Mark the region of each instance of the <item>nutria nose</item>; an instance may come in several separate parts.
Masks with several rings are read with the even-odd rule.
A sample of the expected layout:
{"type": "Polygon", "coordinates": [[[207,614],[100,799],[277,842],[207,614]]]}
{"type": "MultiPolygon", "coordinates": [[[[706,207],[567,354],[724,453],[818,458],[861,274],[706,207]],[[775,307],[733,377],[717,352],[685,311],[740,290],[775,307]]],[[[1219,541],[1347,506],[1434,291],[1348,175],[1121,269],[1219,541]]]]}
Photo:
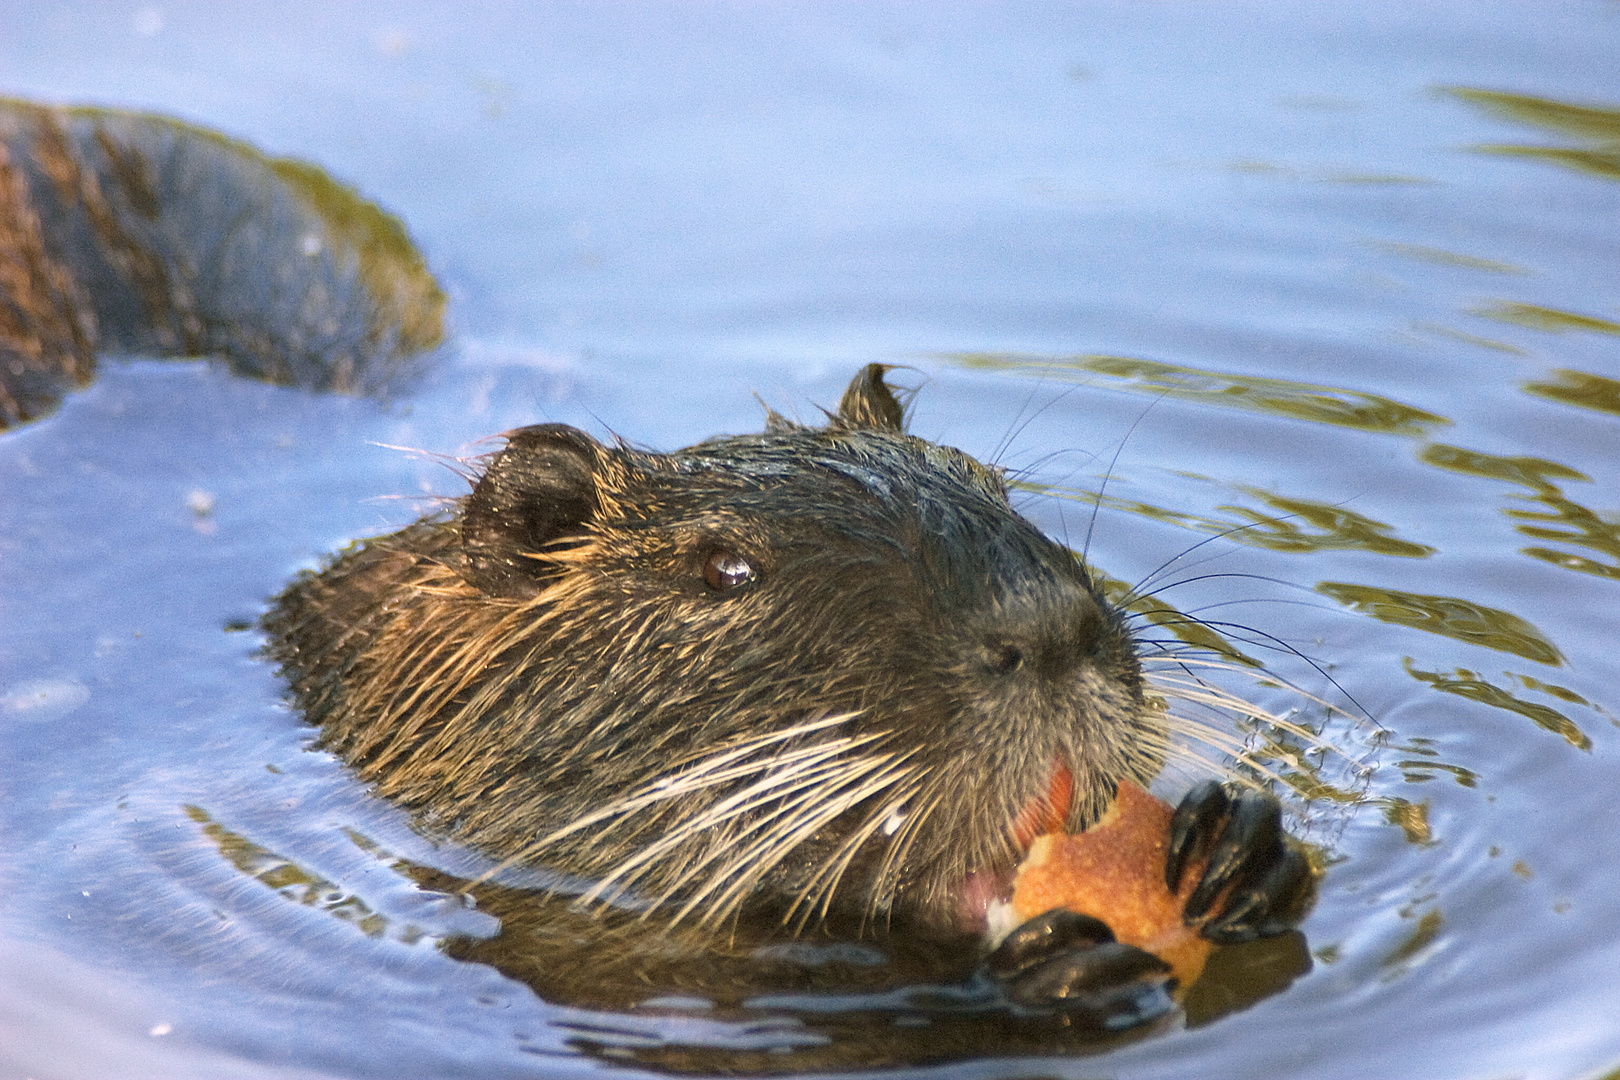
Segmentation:
{"type": "Polygon", "coordinates": [[[1027,596],[1000,603],[991,624],[980,637],[982,666],[993,675],[1007,676],[1022,672],[1044,679],[1058,679],[1069,675],[1077,666],[1100,651],[1108,620],[1098,602],[1086,593],[1075,588],[1055,602],[1049,595],[1033,602],[1027,596]]]}
{"type": "Polygon", "coordinates": [[[992,641],[986,642],[986,651],[988,658],[986,666],[995,674],[1006,675],[1018,670],[1023,664],[1025,650],[1020,645],[1005,641],[992,641]]]}

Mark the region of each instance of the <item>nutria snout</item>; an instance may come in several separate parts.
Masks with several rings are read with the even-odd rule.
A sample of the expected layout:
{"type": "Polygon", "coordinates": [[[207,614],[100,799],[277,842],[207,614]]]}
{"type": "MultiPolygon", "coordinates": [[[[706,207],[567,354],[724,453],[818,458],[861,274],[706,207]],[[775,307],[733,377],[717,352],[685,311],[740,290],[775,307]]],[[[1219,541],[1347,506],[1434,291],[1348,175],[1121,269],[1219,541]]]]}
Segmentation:
{"type": "Polygon", "coordinates": [[[771,413],[764,434],[714,438],[668,455],[600,442],[561,424],[515,430],[456,511],[352,548],[321,572],[303,574],[266,617],[272,648],[322,741],[387,797],[423,812],[437,827],[506,859],[534,862],[597,882],[593,896],[629,895],[687,921],[714,925],[751,903],[774,905],[798,923],[835,911],[973,927],[1020,857],[1019,815],[1054,797],[1053,775],[1068,773],[1068,803],[1043,813],[1077,831],[1105,809],[1119,780],[1149,781],[1163,761],[1163,712],[1147,703],[1131,638],[1078,559],[1013,511],[1002,476],[964,453],[905,434],[900,404],[875,364],[858,374],[826,427],[799,426],[771,413]]]}

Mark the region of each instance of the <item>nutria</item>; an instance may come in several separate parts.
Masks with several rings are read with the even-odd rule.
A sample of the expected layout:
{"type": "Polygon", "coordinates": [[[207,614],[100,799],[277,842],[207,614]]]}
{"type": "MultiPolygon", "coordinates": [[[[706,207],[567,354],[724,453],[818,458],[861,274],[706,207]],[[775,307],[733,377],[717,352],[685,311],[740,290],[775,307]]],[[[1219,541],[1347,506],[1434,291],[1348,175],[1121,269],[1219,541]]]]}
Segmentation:
{"type": "MultiPolygon", "coordinates": [[[[1149,782],[1168,748],[1164,715],[1149,699],[1127,621],[1105,599],[1080,559],[1013,511],[1003,476],[962,452],[905,434],[902,405],[875,364],[858,373],[824,428],[798,425],[769,412],[763,434],[714,438],[669,454],[600,442],[571,427],[548,423],[512,431],[455,510],[351,547],[321,571],[301,574],[265,616],[270,648],[320,741],[384,796],[417,811],[428,825],[506,861],[546,867],[586,882],[579,899],[626,907],[668,925],[722,934],[744,912],[764,911],[793,931],[836,917],[877,935],[901,926],[977,931],[1022,854],[1011,824],[1032,807],[1076,832],[1104,811],[1119,781],[1149,782]]],[[[1181,804],[1165,875],[1174,887],[1192,851],[1209,866],[1186,914],[1214,941],[1241,941],[1291,929],[1309,899],[1311,871],[1281,833],[1275,800],[1206,783],[1181,804]]],[[[1094,927],[1044,925],[1016,936],[1013,968],[1029,987],[1096,979],[1096,966],[1074,960],[1101,944],[1094,927]],[[1032,951],[1046,969],[1029,982],[1032,951]]],[[[1159,970],[1127,959],[1124,978],[1159,970]]]]}

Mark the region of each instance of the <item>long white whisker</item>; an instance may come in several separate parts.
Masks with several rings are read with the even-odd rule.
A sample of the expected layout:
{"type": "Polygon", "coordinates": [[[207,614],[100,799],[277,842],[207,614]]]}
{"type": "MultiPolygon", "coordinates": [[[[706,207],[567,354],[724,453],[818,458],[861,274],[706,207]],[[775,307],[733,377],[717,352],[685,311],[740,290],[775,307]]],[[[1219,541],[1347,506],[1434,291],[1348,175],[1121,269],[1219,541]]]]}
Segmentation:
{"type": "Polygon", "coordinates": [[[864,843],[890,819],[901,812],[918,791],[915,787],[906,787],[892,798],[874,808],[863,825],[844,841],[812,879],[800,890],[784,916],[784,923],[797,911],[803,911],[795,924],[795,930],[802,930],[818,907],[823,918],[828,913],[834,893],[864,843]]]}
{"type": "MultiPolygon", "coordinates": [[[[1172,656],[1148,655],[1141,658],[1141,665],[1146,672],[1161,667],[1184,668],[1199,668],[1240,673],[1250,676],[1257,674],[1253,668],[1226,659],[1193,653],[1185,656],[1172,656]]],[[[1265,677],[1293,693],[1335,715],[1350,718],[1352,713],[1267,670],[1265,677]]],[[[1151,680],[1157,682],[1165,676],[1152,674],[1151,680]]]]}
{"type": "Polygon", "coordinates": [[[653,804],[722,785],[755,773],[806,760],[821,760],[853,750],[886,736],[879,732],[818,743],[787,751],[775,757],[733,765],[764,746],[781,740],[772,739],[727,752],[676,775],[663,777],[644,787],[604,806],[533,842],[532,849],[537,850],[609,818],[626,816],[653,804]]]}
{"type": "MultiPolygon", "coordinates": [[[[804,821],[781,837],[746,873],[735,877],[729,887],[719,895],[717,904],[700,921],[707,924],[717,921],[743,900],[764,873],[777,864],[784,855],[839,815],[892,784],[905,774],[904,769],[892,769],[869,780],[854,790],[827,801],[814,813],[806,816],[804,821]]],[[[685,915],[691,908],[689,904],[680,914],[685,915]]]]}
{"type": "Polygon", "coordinates": [[[710,830],[758,806],[821,782],[829,775],[835,776],[846,767],[846,763],[825,764],[826,760],[842,753],[842,748],[834,747],[789,763],[787,767],[776,769],[686,821],[637,853],[635,857],[620,864],[579,898],[582,903],[596,899],[606,890],[622,883],[630,873],[680,846],[692,835],[710,830]]]}
{"type": "MultiPolygon", "coordinates": [[[[745,828],[732,839],[733,844],[750,835],[769,830],[780,818],[790,818],[803,805],[815,803],[824,793],[846,787],[872,772],[889,764],[896,757],[892,754],[860,758],[818,770],[797,778],[794,784],[784,790],[765,792],[762,797],[729,807],[722,813],[704,813],[685,833],[706,831],[732,821],[758,806],[774,802],[778,804],[773,810],[748,822],[745,828]]],[[[723,845],[711,845],[709,853],[689,866],[678,876],[667,883],[663,895],[655,902],[655,906],[662,904],[705,867],[725,855],[731,855],[726,872],[746,862],[752,849],[740,853],[723,845]]]]}
{"type": "Polygon", "coordinates": [[[1178,733],[1194,741],[1218,750],[1223,750],[1271,781],[1282,783],[1282,777],[1269,767],[1260,763],[1237,737],[1197,722],[1190,722],[1178,717],[1173,717],[1172,721],[1180,721],[1176,728],[1178,733]]]}
{"type": "Polygon", "coordinates": [[[935,782],[933,794],[924,798],[922,802],[913,801],[901,828],[892,839],[878,872],[868,909],[869,915],[876,918],[878,900],[888,892],[891,882],[898,877],[898,867],[902,865],[924,824],[932,815],[944,799],[946,793],[942,785],[935,782]]]}
{"type": "Polygon", "coordinates": [[[718,786],[806,758],[820,760],[853,750],[888,736],[884,731],[846,737],[786,751],[778,755],[746,761],[753,754],[796,737],[823,730],[861,715],[858,711],[825,717],[744,741],[708,758],[701,759],[677,775],[663,777],[568,823],[564,826],[529,843],[477,879],[481,884],[508,868],[542,853],[546,847],[608,819],[629,820],[646,807],[718,786]]]}

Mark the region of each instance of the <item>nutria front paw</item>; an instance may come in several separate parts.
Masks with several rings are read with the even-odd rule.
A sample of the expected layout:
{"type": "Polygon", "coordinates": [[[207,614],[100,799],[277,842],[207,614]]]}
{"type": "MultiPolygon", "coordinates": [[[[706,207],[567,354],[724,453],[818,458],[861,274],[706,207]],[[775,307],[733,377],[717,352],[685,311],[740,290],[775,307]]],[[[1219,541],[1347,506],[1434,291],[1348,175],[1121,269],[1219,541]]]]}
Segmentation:
{"type": "Polygon", "coordinates": [[[1174,1009],[1169,965],[1154,955],[1117,941],[1112,931],[1098,919],[1059,908],[1031,919],[1014,930],[986,959],[985,969],[1008,1001],[1026,1008],[1061,1012],[1108,1030],[1123,1030],[1157,1018],[1174,1009]]]}
{"type": "Polygon", "coordinates": [[[1220,944],[1234,944],[1283,933],[1298,926],[1314,894],[1314,876],[1307,860],[1282,831],[1280,803],[1270,794],[1245,791],[1234,793],[1218,782],[1208,781],[1190,791],[1173,814],[1165,870],[1166,886],[1175,893],[1187,868],[1201,859],[1205,860],[1202,878],[1185,903],[1182,916],[1188,926],[1197,926],[1202,937],[1220,944]]]}

